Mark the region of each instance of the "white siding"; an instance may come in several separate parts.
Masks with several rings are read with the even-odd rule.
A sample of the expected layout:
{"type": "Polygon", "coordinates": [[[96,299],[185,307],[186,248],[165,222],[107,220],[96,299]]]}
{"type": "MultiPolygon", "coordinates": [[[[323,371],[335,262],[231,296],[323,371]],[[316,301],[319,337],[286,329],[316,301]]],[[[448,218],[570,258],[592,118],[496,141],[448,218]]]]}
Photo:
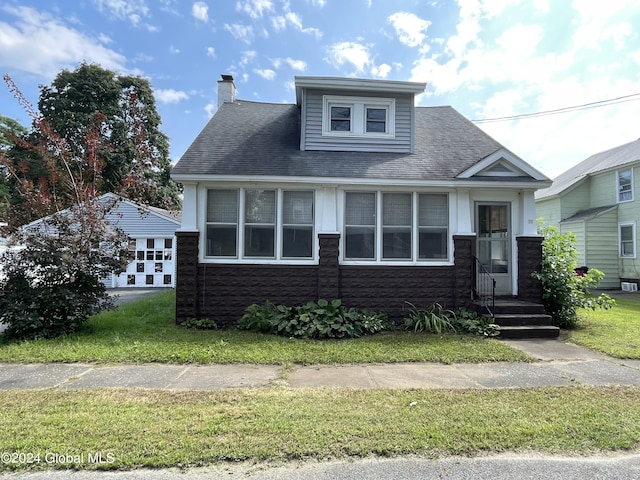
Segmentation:
{"type": "MultiPolygon", "coordinates": [[[[306,118],[302,119],[304,123],[302,130],[304,134],[303,145],[306,150],[360,151],[393,152],[410,152],[412,147],[411,134],[413,119],[413,95],[407,95],[393,96],[396,100],[395,111],[395,138],[346,137],[322,136],[323,98],[324,91],[314,90],[309,90],[305,98],[306,118]]],[[[352,92],[332,91],[331,95],[351,96],[356,95],[352,92]]],[[[371,96],[377,98],[381,95],[369,95],[358,92],[356,96],[361,97],[371,96]]]]}

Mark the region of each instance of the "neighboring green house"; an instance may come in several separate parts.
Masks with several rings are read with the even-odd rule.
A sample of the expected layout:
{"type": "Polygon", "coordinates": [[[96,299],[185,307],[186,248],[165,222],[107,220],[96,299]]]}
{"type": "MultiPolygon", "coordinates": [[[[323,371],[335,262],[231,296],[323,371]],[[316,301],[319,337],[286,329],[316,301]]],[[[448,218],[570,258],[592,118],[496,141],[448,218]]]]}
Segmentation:
{"type": "Polygon", "coordinates": [[[640,200],[635,192],[640,192],[640,139],[629,143],[595,154],[558,176],[550,187],[535,192],[537,216],[543,219],[545,224],[559,226],[561,233],[573,232],[577,238],[578,261],[580,266],[594,267],[604,272],[606,276],[599,285],[603,288],[614,288],[633,291],[640,287],[640,261],[638,257],[637,225],[640,221],[640,200]]]}

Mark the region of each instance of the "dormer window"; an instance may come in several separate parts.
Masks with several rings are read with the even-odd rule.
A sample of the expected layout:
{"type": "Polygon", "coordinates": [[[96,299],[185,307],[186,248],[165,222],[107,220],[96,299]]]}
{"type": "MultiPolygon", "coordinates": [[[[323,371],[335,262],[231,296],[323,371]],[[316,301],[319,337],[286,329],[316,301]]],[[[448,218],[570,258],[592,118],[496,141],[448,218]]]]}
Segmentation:
{"type": "Polygon", "coordinates": [[[332,105],[330,108],[331,119],[331,123],[330,130],[333,132],[351,132],[351,113],[352,109],[351,106],[344,106],[332,105]]]}
{"type": "Polygon", "coordinates": [[[395,137],[395,99],[367,97],[327,96],[323,96],[323,136],[351,136],[374,137],[395,137]]]}

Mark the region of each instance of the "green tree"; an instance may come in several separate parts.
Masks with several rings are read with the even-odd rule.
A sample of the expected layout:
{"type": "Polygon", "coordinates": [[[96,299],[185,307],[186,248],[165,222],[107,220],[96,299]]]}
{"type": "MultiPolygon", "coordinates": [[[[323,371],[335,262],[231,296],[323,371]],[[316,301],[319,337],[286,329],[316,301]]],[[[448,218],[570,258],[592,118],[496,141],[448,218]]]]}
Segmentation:
{"type": "MultiPolygon", "coordinates": [[[[0,115],[0,151],[5,152],[13,148],[17,148],[19,141],[29,133],[27,128],[14,119],[0,115]]],[[[8,171],[0,162],[0,222],[7,222],[9,210],[12,202],[12,195],[13,191],[8,171]]]]}
{"type": "Polygon", "coordinates": [[[161,119],[156,109],[155,99],[149,81],[139,76],[121,76],[96,64],[81,63],[74,71],[63,70],[57,75],[50,86],[41,86],[38,108],[43,117],[57,134],[66,141],[71,155],[77,158],[86,157],[85,140],[90,129],[96,129],[98,146],[97,153],[104,163],[101,193],[113,192],[129,197],[141,197],[147,205],[176,210],[180,206],[179,187],[169,176],[171,167],[168,138],[160,129],[161,119]],[[95,123],[98,116],[102,120],[97,130],[95,123]],[[140,142],[140,132],[144,132],[144,142],[140,142]]]}
{"type": "Polygon", "coordinates": [[[589,288],[596,288],[604,275],[601,271],[595,268],[589,268],[588,272],[581,276],[576,274],[578,252],[575,247],[576,237],[571,231],[562,235],[556,226],[544,226],[540,223],[538,232],[545,237],[542,244],[542,262],[541,271],[532,274],[541,281],[543,289],[543,302],[546,312],[553,317],[555,324],[562,328],[575,328],[579,319],[578,314],[578,308],[587,308],[595,310],[597,308],[610,308],[615,302],[611,297],[605,294],[594,296],[589,293],[589,288]]]}

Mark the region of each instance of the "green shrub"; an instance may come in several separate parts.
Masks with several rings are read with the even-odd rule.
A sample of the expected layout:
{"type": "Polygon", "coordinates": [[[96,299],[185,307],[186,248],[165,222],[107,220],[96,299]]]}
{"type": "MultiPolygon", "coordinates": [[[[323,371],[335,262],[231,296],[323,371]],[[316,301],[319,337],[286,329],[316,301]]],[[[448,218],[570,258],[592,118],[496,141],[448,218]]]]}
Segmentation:
{"type": "Polygon", "coordinates": [[[338,300],[329,301],[321,299],[316,302],[311,301],[301,306],[294,306],[274,305],[268,301],[263,305],[249,305],[239,323],[237,328],[274,334],[287,337],[313,339],[332,339],[353,338],[382,331],[391,328],[384,312],[359,311],[353,308],[348,309],[338,300]]]}
{"type": "Polygon", "coordinates": [[[542,282],[543,292],[543,302],[546,312],[553,317],[554,323],[559,327],[568,329],[575,328],[578,321],[577,308],[586,308],[594,310],[598,308],[610,308],[615,302],[610,296],[603,294],[596,296],[589,295],[588,289],[597,287],[604,274],[596,268],[589,268],[588,272],[581,276],[576,275],[575,270],[577,263],[576,236],[571,232],[561,234],[556,226],[540,227],[540,232],[544,237],[542,245],[542,264],[541,271],[531,274],[542,282]]]}
{"type": "Polygon", "coordinates": [[[188,329],[209,330],[215,330],[219,328],[216,322],[208,318],[200,318],[202,319],[194,318],[187,318],[182,322],[181,326],[188,329]]]}
{"type": "Polygon", "coordinates": [[[106,293],[104,284],[92,276],[78,272],[75,277],[47,282],[53,270],[43,273],[41,282],[34,282],[25,276],[25,271],[12,268],[2,282],[0,290],[0,321],[8,326],[4,332],[5,338],[20,339],[52,338],[77,331],[84,322],[92,315],[103,309],[111,307],[111,300],[106,293]]]}
{"type": "Polygon", "coordinates": [[[455,329],[451,319],[456,316],[453,311],[444,309],[440,304],[436,303],[425,308],[419,308],[412,304],[407,302],[410,307],[409,314],[404,320],[404,324],[405,328],[420,332],[440,334],[447,332],[454,332],[455,329]]]}
{"type": "Polygon", "coordinates": [[[465,333],[490,337],[496,337],[499,333],[499,327],[494,323],[492,318],[480,315],[474,311],[461,307],[456,311],[454,316],[451,319],[452,324],[456,332],[461,333],[465,333]]]}
{"type": "Polygon", "coordinates": [[[237,327],[242,330],[248,330],[263,333],[270,333],[272,329],[272,325],[279,323],[281,316],[287,314],[287,307],[279,308],[269,301],[267,300],[265,304],[261,305],[255,304],[249,305],[245,310],[245,312],[239,321],[237,327]]]}

